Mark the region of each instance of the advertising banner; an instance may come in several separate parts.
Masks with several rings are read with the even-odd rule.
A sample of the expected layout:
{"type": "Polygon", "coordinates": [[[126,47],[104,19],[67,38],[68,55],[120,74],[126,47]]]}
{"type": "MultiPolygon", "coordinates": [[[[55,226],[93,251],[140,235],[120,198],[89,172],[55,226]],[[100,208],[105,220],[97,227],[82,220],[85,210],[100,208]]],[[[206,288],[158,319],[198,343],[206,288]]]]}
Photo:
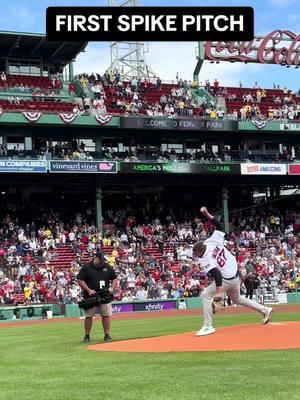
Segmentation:
{"type": "Polygon", "coordinates": [[[155,117],[146,117],[142,118],[136,117],[122,117],[120,123],[120,128],[139,129],[159,129],[179,130],[210,131],[224,131],[228,130],[230,131],[238,129],[238,122],[229,120],[211,120],[191,118],[187,118],[183,119],[179,118],[155,117]]]}
{"type": "Polygon", "coordinates": [[[216,41],[218,42],[207,41],[205,45],[205,59],[216,61],[230,61],[247,63],[270,64],[284,65],[291,66],[291,65],[298,66],[300,63],[299,57],[292,57],[291,55],[295,50],[295,45],[299,40],[298,34],[288,30],[273,30],[265,36],[256,36],[249,43],[232,41],[216,41]],[[268,47],[269,43],[273,43],[273,47],[268,47]]]}
{"type": "Polygon", "coordinates": [[[281,130],[288,131],[286,130],[293,131],[300,131],[300,123],[286,123],[284,124],[279,124],[280,130],[281,130]]]}
{"type": "Polygon", "coordinates": [[[117,162],[110,162],[88,161],[50,161],[50,172],[57,173],[117,173],[117,162]]]}
{"type": "Polygon", "coordinates": [[[133,312],[133,303],[115,304],[113,302],[112,307],[112,313],[115,314],[123,313],[128,312],[133,312]]]}
{"type": "Polygon", "coordinates": [[[252,163],[245,163],[241,164],[241,174],[244,175],[286,175],[287,173],[287,168],[286,164],[272,164],[256,163],[258,164],[252,163]]]}
{"type": "Polygon", "coordinates": [[[274,133],[280,133],[281,131],[285,131],[296,132],[294,133],[300,132],[300,123],[292,122],[281,123],[277,120],[254,120],[250,121],[242,121],[238,122],[238,129],[241,130],[254,131],[252,130],[261,131],[270,131],[274,133]]]}
{"type": "Polygon", "coordinates": [[[161,311],[175,309],[177,304],[176,300],[171,300],[169,301],[163,301],[159,302],[159,301],[148,302],[142,303],[144,302],[138,303],[134,303],[133,306],[134,311],[161,311]]]}
{"type": "Polygon", "coordinates": [[[292,164],[288,165],[288,174],[291,175],[300,175],[300,164],[292,164]]]}
{"type": "Polygon", "coordinates": [[[201,173],[206,175],[213,174],[211,175],[217,174],[221,175],[232,174],[241,174],[240,164],[229,164],[222,163],[218,164],[201,164],[201,173]]]}
{"type": "Polygon", "coordinates": [[[143,162],[129,163],[124,162],[120,164],[120,173],[131,173],[140,174],[145,173],[149,174],[168,173],[202,174],[206,174],[212,175],[216,174],[221,175],[240,174],[240,164],[227,164],[223,163],[217,164],[175,163],[153,163],[149,162],[141,163],[143,162]]]}
{"type": "Polygon", "coordinates": [[[43,160],[12,160],[6,159],[8,160],[0,160],[0,173],[8,172],[15,173],[46,173],[47,171],[47,162],[43,160]]]}

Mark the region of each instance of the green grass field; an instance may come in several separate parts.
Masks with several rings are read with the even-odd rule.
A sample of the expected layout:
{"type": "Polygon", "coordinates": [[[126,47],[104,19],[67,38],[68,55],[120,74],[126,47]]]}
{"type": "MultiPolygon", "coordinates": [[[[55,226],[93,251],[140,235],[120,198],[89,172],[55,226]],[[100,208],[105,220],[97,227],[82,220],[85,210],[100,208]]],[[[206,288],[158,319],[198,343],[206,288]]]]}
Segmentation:
{"type": "MultiPolygon", "coordinates": [[[[104,353],[85,350],[86,346],[81,343],[83,321],[76,322],[61,322],[44,325],[40,324],[23,326],[15,326],[3,329],[0,325],[0,399],[11,400],[94,400],[98,399],[143,400],[177,399],[234,400],[277,400],[300,400],[300,350],[272,351],[148,354],[104,353]]],[[[195,331],[200,327],[201,319],[193,316],[176,316],[164,318],[114,321],[112,334],[115,340],[155,336],[184,332],[195,331]]],[[[255,314],[221,315],[215,318],[215,327],[257,322],[259,317],[255,314]]],[[[300,315],[294,313],[274,314],[274,321],[300,321],[300,315]]],[[[94,324],[93,343],[98,343],[103,337],[98,320],[94,324]]]]}

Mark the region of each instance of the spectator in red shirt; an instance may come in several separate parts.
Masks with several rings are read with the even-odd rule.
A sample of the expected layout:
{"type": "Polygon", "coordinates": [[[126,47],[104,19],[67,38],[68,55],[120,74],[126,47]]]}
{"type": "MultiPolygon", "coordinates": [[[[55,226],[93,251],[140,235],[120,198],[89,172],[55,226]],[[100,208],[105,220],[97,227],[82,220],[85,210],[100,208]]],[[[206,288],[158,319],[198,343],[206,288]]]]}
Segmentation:
{"type": "Polygon", "coordinates": [[[58,79],[56,80],[54,85],[55,89],[60,90],[62,87],[61,81],[58,79]]]}
{"type": "Polygon", "coordinates": [[[215,94],[217,94],[219,90],[219,81],[216,79],[215,78],[214,85],[214,90],[215,94]]]}
{"type": "Polygon", "coordinates": [[[69,93],[70,95],[74,95],[75,91],[75,86],[74,82],[70,82],[69,87],[69,93]]]}
{"type": "Polygon", "coordinates": [[[159,270],[155,270],[154,272],[153,270],[152,277],[155,281],[159,281],[160,280],[161,272],[159,270]]]}

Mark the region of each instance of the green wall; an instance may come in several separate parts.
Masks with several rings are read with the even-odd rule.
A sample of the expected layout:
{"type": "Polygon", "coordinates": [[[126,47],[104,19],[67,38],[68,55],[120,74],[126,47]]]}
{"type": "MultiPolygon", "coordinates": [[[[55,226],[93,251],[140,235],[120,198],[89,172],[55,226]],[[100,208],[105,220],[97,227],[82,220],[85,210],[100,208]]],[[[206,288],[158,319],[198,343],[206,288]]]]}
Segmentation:
{"type": "Polygon", "coordinates": [[[192,298],[187,298],[186,301],[187,309],[198,309],[202,308],[202,299],[199,297],[196,297],[192,298]]]}
{"type": "Polygon", "coordinates": [[[288,293],[287,296],[288,304],[300,304],[300,293],[288,293]]]}

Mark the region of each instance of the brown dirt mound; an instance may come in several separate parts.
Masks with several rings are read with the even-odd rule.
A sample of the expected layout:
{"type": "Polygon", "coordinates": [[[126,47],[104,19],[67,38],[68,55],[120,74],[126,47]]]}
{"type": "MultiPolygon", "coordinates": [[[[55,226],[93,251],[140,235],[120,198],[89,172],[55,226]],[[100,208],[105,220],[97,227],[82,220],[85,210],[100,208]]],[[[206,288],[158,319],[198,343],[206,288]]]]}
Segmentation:
{"type": "Polygon", "coordinates": [[[88,346],[88,349],[97,351],[128,352],[194,352],[217,351],[265,350],[288,349],[300,348],[300,322],[281,322],[279,323],[271,323],[267,325],[241,325],[223,328],[218,329],[215,334],[202,337],[196,337],[194,333],[188,333],[149,338],[121,341],[88,346]]]}

